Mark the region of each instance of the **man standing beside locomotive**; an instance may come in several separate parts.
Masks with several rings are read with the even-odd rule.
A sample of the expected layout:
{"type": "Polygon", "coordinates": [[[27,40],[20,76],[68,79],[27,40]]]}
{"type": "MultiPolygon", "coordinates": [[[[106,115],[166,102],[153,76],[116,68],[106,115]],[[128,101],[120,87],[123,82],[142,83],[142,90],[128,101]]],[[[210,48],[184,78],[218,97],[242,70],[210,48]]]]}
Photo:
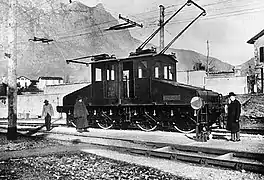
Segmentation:
{"type": "Polygon", "coordinates": [[[88,123],[87,116],[89,115],[85,104],[84,104],[83,100],[81,96],[78,96],[76,100],[76,102],[74,106],[74,117],[77,121],[76,124],[76,128],[78,132],[83,132],[81,131],[89,132],[88,127],[88,123]]]}
{"type": "Polygon", "coordinates": [[[55,115],[54,114],[53,108],[51,104],[49,104],[48,100],[45,100],[44,103],[42,113],[42,115],[45,119],[45,123],[47,131],[50,131],[51,129],[51,116],[55,115]]]}
{"type": "Polygon", "coordinates": [[[235,93],[231,92],[230,92],[228,96],[229,100],[230,98],[230,103],[228,104],[227,119],[227,130],[231,131],[231,141],[240,141],[240,132],[239,119],[241,111],[241,106],[240,102],[236,99],[236,97],[235,93]]]}

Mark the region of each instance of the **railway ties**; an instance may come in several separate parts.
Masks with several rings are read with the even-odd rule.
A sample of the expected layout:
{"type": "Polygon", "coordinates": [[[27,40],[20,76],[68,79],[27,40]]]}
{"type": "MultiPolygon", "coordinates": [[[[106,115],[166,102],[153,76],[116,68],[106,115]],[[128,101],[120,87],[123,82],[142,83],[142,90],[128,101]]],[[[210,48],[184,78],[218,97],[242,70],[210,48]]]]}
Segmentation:
{"type": "MultiPolygon", "coordinates": [[[[148,138],[143,138],[145,132],[137,132],[138,134],[135,139],[131,138],[131,132],[126,131],[117,136],[113,135],[117,131],[103,131],[91,129],[95,132],[84,133],[78,134],[78,139],[82,142],[100,147],[100,148],[115,151],[122,153],[127,153],[133,155],[137,155],[149,157],[160,158],[175,161],[180,161],[201,164],[207,166],[217,166],[231,169],[251,171],[264,174],[264,153],[257,153],[227,149],[207,147],[203,147],[198,144],[185,144],[181,144],[169,143],[165,141],[157,141],[157,139],[152,133],[148,133],[152,139],[146,140],[148,138]]],[[[159,132],[158,133],[161,137],[163,133],[159,132]]],[[[163,134],[168,136],[168,132],[163,134]]],[[[65,139],[69,139],[69,137],[65,137],[65,139]]],[[[76,134],[73,138],[76,139],[76,134]]],[[[59,137],[63,137],[60,134],[59,137]]]]}
{"type": "MultiPolygon", "coordinates": [[[[46,133],[48,138],[50,138],[68,141],[74,141],[78,140],[78,143],[84,143],[94,145],[100,148],[116,151],[122,153],[127,153],[133,155],[137,155],[158,158],[166,159],[174,161],[181,161],[194,163],[211,166],[218,166],[226,168],[241,170],[251,171],[264,174],[264,153],[256,153],[243,151],[239,151],[231,149],[221,149],[226,147],[224,144],[216,146],[215,143],[220,143],[222,142],[229,146],[232,142],[216,140],[210,140],[210,146],[204,147],[209,143],[202,142],[204,143],[195,142],[178,133],[160,132],[125,131],[93,129],[86,133],[77,133],[74,128],[59,127],[55,127],[52,131],[48,132],[44,131],[38,133],[46,133]]],[[[242,143],[233,143],[232,145],[245,145],[250,146],[245,138],[242,143]]],[[[261,139],[258,143],[262,143],[261,139]]]]}
{"type": "MultiPolygon", "coordinates": [[[[243,170],[255,172],[259,173],[264,174],[264,154],[258,153],[253,153],[237,151],[232,151],[224,149],[197,147],[186,145],[169,145],[169,144],[159,147],[161,145],[160,143],[152,143],[153,148],[129,148],[117,146],[103,146],[106,148],[111,150],[133,154],[141,155],[151,157],[162,158],[177,161],[181,161],[200,164],[205,165],[210,165],[233,169],[238,170],[243,170]],[[156,147],[160,148],[154,148],[156,147]]],[[[149,143],[145,143],[146,146],[149,143]]]]}

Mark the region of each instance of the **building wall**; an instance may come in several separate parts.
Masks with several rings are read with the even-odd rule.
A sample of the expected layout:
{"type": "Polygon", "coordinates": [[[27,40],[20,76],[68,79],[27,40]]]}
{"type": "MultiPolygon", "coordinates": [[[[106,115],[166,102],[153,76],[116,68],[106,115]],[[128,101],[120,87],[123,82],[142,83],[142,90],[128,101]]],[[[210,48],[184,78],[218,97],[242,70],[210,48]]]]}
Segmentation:
{"type": "Polygon", "coordinates": [[[25,87],[24,88],[29,86],[31,83],[31,81],[25,77],[21,77],[17,79],[17,83],[19,83],[21,87],[25,87]]]}
{"type": "Polygon", "coordinates": [[[178,71],[177,74],[177,82],[186,84],[200,87],[204,87],[204,78],[207,77],[205,71],[178,71]]]}
{"type": "Polygon", "coordinates": [[[37,86],[39,89],[44,90],[45,86],[50,85],[54,85],[63,84],[63,80],[58,80],[54,79],[56,80],[51,79],[49,80],[43,79],[39,79],[39,81],[37,85],[37,86]]]}
{"type": "Polygon", "coordinates": [[[211,77],[205,78],[205,88],[208,89],[215,91],[222,94],[222,95],[226,95],[230,92],[233,92],[237,94],[244,94],[248,93],[247,81],[247,77],[245,76],[235,77],[217,77],[209,78],[211,77]]]}
{"type": "MultiPolygon", "coordinates": [[[[54,111],[54,117],[52,118],[57,118],[61,116],[62,115],[56,111],[56,106],[60,105],[59,106],[63,105],[63,98],[65,95],[75,91],[88,85],[90,83],[81,83],[79,84],[71,84],[57,85],[47,86],[44,92],[45,93],[34,94],[18,95],[17,98],[17,115],[18,119],[22,119],[27,117],[32,118],[37,118],[41,116],[42,110],[44,100],[46,99],[52,104],[54,111]]],[[[7,118],[7,102],[6,104],[2,104],[0,100],[0,118],[7,118]]],[[[63,115],[65,118],[65,114],[61,114],[63,115]]]]}
{"type": "MultiPolygon", "coordinates": [[[[31,94],[33,95],[27,94],[29,95],[18,95],[17,98],[17,117],[18,119],[31,118],[40,118],[42,114],[42,108],[44,104],[44,100],[47,99],[51,105],[52,105],[54,110],[54,114],[53,118],[58,118],[62,115],[56,111],[56,106],[61,105],[62,105],[62,103],[63,95],[59,94],[51,94],[47,95],[43,94],[31,94]]],[[[8,112],[7,103],[5,104],[0,101],[0,118],[7,118],[8,116],[8,112]]],[[[65,117],[65,115],[62,116],[65,117]]]]}
{"type": "Polygon", "coordinates": [[[254,46],[254,56],[256,65],[260,64],[260,47],[264,47],[264,36],[263,36],[259,38],[255,41],[254,46]]]}
{"type": "Polygon", "coordinates": [[[53,107],[54,111],[54,118],[57,118],[61,116],[61,114],[56,111],[56,106],[61,106],[63,102],[62,100],[64,95],[62,94],[34,94],[30,95],[19,95],[18,98],[18,106],[17,112],[18,118],[25,118],[27,113],[28,113],[29,118],[37,118],[42,115],[42,108],[44,104],[44,101],[46,98],[53,107]]]}

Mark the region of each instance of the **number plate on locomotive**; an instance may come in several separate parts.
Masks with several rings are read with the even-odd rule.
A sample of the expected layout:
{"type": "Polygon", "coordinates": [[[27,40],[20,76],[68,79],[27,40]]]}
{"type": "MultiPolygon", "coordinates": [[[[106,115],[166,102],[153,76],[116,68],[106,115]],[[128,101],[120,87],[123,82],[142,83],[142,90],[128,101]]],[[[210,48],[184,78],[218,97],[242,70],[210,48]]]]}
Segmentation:
{"type": "Polygon", "coordinates": [[[169,101],[180,100],[180,95],[163,95],[163,100],[165,101],[169,101]]]}

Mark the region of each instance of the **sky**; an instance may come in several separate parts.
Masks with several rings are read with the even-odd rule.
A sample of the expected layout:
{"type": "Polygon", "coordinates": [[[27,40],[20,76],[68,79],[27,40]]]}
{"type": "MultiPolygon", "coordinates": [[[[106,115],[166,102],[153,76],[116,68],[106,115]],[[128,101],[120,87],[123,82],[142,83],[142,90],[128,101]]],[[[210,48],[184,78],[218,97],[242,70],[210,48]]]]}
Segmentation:
{"type": "MultiPolygon", "coordinates": [[[[207,15],[200,18],[172,45],[173,48],[194,50],[205,55],[208,53],[208,46],[209,48],[209,55],[216,58],[233,65],[239,65],[247,61],[254,56],[253,49],[253,45],[245,43],[251,38],[264,29],[263,19],[264,15],[264,0],[193,0],[206,10],[207,15]],[[209,43],[207,47],[207,39],[209,43]]],[[[130,29],[131,34],[136,38],[143,41],[152,32],[157,28],[159,17],[159,5],[165,6],[165,20],[167,19],[187,1],[183,0],[101,0],[78,0],[81,2],[91,7],[99,3],[102,3],[105,9],[117,19],[119,14],[132,20],[143,24],[143,28],[137,28],[130,29]]],[[[194,6],[186,6],[180,13],[165,26],[165,45],[175,36],[193,19],[202,12],[194,6]]],[[[157,36],[151,43],[158,45],[159,41],[159,36],[157,36]]]]}

